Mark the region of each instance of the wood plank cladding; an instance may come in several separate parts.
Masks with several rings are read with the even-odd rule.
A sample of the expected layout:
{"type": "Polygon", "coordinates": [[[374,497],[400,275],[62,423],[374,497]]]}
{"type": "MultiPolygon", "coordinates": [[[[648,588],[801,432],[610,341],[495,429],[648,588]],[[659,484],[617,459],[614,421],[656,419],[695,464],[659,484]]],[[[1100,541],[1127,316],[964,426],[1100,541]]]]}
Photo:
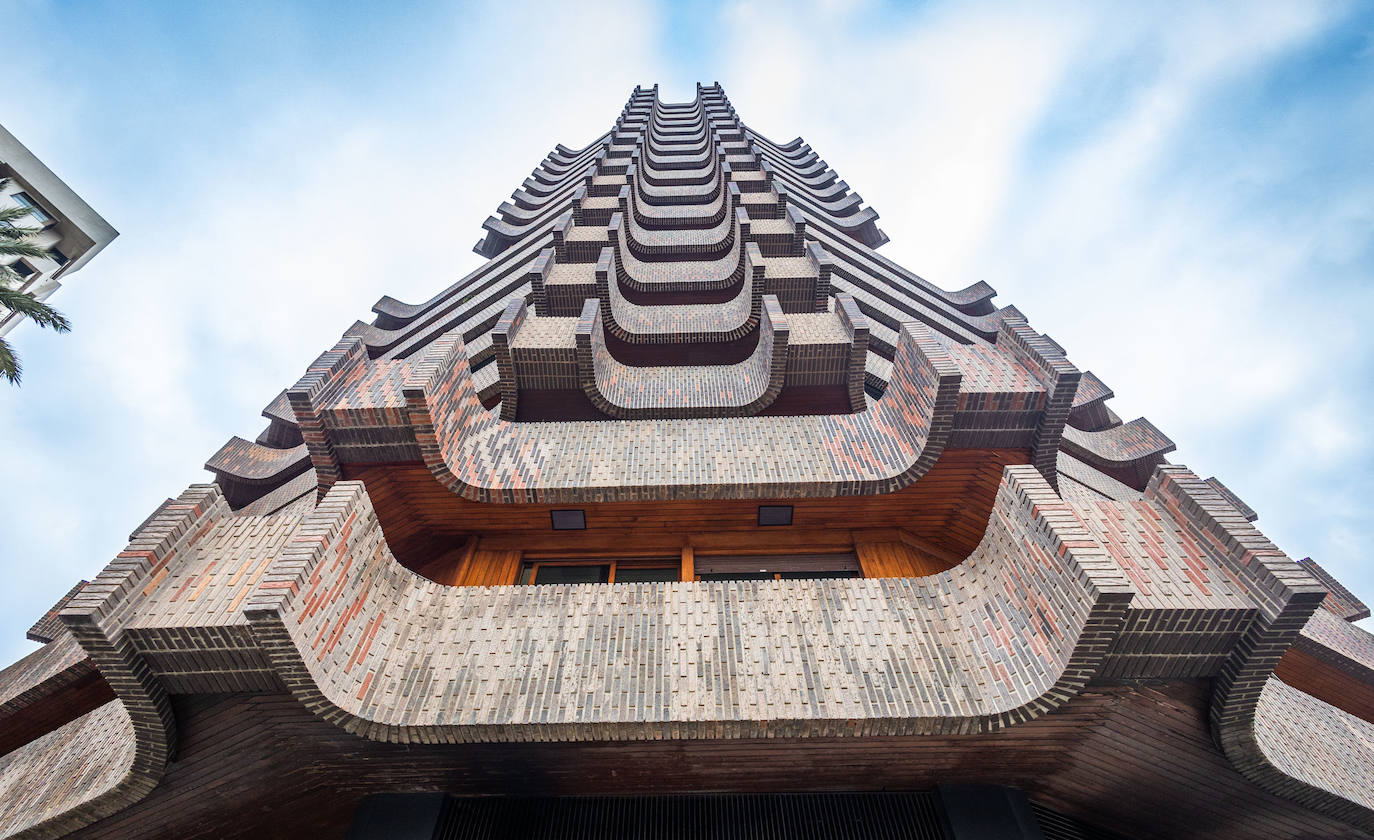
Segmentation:
{"type": "Polygon", "coordinates": [[[938,573],[952,567],[947,561],[921,552],[904,542],[898,541],[880,542],[856,542],[855,547],[864,577],[920,577],[938,573]]]}
{"type": "Polygon", "coordinates": [[[906,569],[947,568],[967,556],[981,540],[1005,465],[1029,463],[1029,452],[1022,449],[948,449],[926,476],[900,492],[884,495],[784,500],[794,508],[794,526],[762,529],[757,524],[757,506],[771,500],[703,500],[664,502],[622,502],[586,505],[586,531],[551,531],[549,510],[559,506],[544,504],[485,504],[466,500],[441,486],[423,464],[344,465],[344,478],[364,481],[390,547],[400,562],[432,579],[489,581],[502,575],[467,569],[492,564],[502,570],[519,561],[487,552],[516,551],[532,556],[630,556],[662,552],[671,557],[691,546],[696,560],[710,553],[837,553],[857,550],[854,533],[897,528],[906,535],[866,542],[902,544],[867,550],[876,568],[896,575],[906,569]],[[459,550],[475,536],[478,550],[469,557],[459,550]]]}
{"type": "Polygon", "coordinates": [[[508,549],[486,550],[480,549],[474,552],[469,562],[463,567],[461,577],[456,581],[456,585],[479,586],[502,585],[514,583],[519,573],[521,561],[521,551],[508,549]]]}
{"type": "Polygon", "coordinates": [[[1297,648],[1290,648],[1280,660],[1274,672],[1277,677],[1287,684],[1343,711],[1374,724],[1374,691],[1362,680],[1297,648]]]}

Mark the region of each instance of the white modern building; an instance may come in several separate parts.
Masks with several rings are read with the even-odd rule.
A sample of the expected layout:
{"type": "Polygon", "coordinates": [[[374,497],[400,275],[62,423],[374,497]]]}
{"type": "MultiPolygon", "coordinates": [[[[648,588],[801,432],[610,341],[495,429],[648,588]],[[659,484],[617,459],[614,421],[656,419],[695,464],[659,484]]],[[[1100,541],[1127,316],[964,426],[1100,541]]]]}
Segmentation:
{"type": "MultiPolygon", "coordinates": [[[[118,232],[1,125],[0,128],[0,202],[0,206],[20,205],[29,208],[31,220],[26,226],[42,229],[34,243],[48,251],[47,258],[0,258],[21,277],[20,290],[32,293],[38,300],[45,300],[57,290],[68,275],[78,270],[115,238],[118,232]]],[[[0,307],[0,336],[4,336],[22,320],[21,316],[0,307]]]]}

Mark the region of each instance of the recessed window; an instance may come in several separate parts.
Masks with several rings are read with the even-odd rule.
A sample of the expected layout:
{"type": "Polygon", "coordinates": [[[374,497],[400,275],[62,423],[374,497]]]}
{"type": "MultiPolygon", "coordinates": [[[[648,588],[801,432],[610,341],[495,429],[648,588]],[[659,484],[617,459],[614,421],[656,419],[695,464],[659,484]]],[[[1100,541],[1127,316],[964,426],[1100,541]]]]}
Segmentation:
{"type": "Polygon", "coordinates": [[[527,561],[522,566],[519,583],[527,584],[623,583],[678,581],[680,577],[680,560],[664,558],[575,559],[555,559],[527,561]]]}
{"type": "Polygon", "coordinates": [[[522,576],[522,582],[534,584],[565,584],[588,583],[605,583],[609,581],[610,566],[606,564],[577,564],[573,565],[555,564],[532,564],[522,576]]]}
{"type": "Polygon", "coordinates": [[[638,568],[621,566],[616,569],[614,581],[627,583],[636,582],[663,582],[678,581],[680,577],[680,567],[638,568]]]}
{"type": "Polygon", "coordinates": [[[38,272],[24,260],[20,259],[9,266],[20,278],[26,280],[38,272]]]}
{"type": "Polygon", "coordinates": [[[698,574],[698,578],[703,581],[753,580],[772,580],[777,578],[775,573],[763,571],[740,571],[736,572],[710,572],[698,574]]]}
{"type": "Polygon", "coordinates": [[[813,554],[696,556],[695,567],[698,577],[704,581],[795,579],[851,578],[861,576],[857,556],[852,553],[837,554],[813,554]]]}
{"type": "Polygon", "coordinates": [[[49,249],[49,257],[53,260],[60,266],[66,265],[69,261],[69,258],[60,250],[54,247],[49,249]]]}
{"type": "Polygon", "coordinates": [[[42,225],[46,225],[55,221],[53,217],[45,211],[25,192],[20,191],[11,195],[11,198],[23,207],[27,208],[31,216],[42,225]]]}
{"type": "Polygon", "coordinates": [[[585,530],[586,526],[585,517],[585,511],[578,509],[574,510],[551,510],[551,524],[553,530],[585,530]]]}

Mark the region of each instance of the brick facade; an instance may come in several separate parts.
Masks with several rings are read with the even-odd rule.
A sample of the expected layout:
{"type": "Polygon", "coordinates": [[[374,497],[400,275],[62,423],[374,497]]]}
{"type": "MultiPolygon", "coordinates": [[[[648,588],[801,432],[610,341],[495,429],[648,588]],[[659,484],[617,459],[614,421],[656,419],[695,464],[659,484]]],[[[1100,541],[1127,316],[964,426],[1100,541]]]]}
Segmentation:
{"type": "MultiPolygon", "coordinates": [[[[1111,734],[1154,763],[1214,761],[1255,801],[1253,823],[1278,836],[1374,836],[1374,638],[1349,622],[1366,608],[1315,565],[1293,562],[1254,526],[1255,513],[1222,484],[1165,461],[1174,444],[1144,418],[1123,424],[1106,405],[1113,392],[1012,307],[996,308],[987,284],[946,292],[881,256],[877,215],[802,140],[779,144],[747,127],[717,84],[684,106],[660,103],[656,89],[637,88],[609,132],[581,149],[556,148],[484,226],[482,268],[420,305],[384,298],[263,410],[269,426],[253,440],[233,438],[206,465],[217,478],[161,505],[108,566],[34,626],[45,647],[0,674],[0,837],[127,836],[113,816],[175,835],[182,730],[206,696],[289,703],[343,752],[401,745],[428,761],[448,761],[462,751],[592,750],[662,744],[694,759],[774,743],[824,757],[878,748],[950,755],[950,773],[998,782],[996,761],[958,762],[995,739],[1035,731],[1063,753],[1109,732],[1108,695],[1140,702],[1128,732],[1111,734]],[[522,563],[667,563],[675,581],[520,585],[522,563]],[[837,545],[859,577],[696,579],[744,561],[722,549],[735,537],[772,559],[833,564],[837,545]],[[704,533],[715,554],[687,540],[667,557],[636,557],[636,541],[663,527],[704,533]],[[956,553],[941,534],[966,525],[897,503],[926,487],[925,505],[981,510],[956,553]],[[752,528],[755,507],[805,502],[811,522],[752,528]],[[585,529],[550,538],[552,505],[583,512],[585,529]],[[1155,742],[1184,723],[1211,729],[1185,749],[1155,742]],[[732,505],[753,530],[722,522],[705,503],[732,505]],[[1182,712],[1146,698],[1154,689],[1193,698],[1182,712]],[[600,512],[629,522],[609,540],[598,536],[600,512]],[[422,511],[406,505],[435,494],[462,505],[422,511]],[[454,534],[426,534],[436,515],[456,518],[454,534]],[[951,460],[974,465],[936,477],[951,460]]],[[[446,789],[452,777],[395,770],[381,789],[446,789]]],[[[1181,794],[1180,809],[1225,809],[1201,788],[1181,794]]],[[[1195,830],[1244,837],[1250,822],[1221,820],[1195,830]]],[[[1059,790],[1056,808],[1092,810],[1059,790]]],[[[243,750],[265,735],[245,725],[243,750]]]]}

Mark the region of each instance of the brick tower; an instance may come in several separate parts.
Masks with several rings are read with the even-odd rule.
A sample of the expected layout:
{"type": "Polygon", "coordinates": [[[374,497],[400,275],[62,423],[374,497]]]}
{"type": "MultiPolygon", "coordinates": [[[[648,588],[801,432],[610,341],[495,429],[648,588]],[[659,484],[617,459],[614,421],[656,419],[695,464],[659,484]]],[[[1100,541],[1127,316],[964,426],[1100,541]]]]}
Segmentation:
{"type": "Polygon", "coordinates": [[[1352,623],[1370,611],[1311,561],[1292,561],[1254,527],[1255,513],[1219,483],[1164,460],[1174,445],[1144,418],[1123,423],[1106,404],[1113,392],[1011,307],[998,308],[986,283],[946,292],[881,256],[877,217],[800,138],[780,145],[744,125],[718,84],[680,105],[637,87],[609,132],[579,150],[558,146],[484,226],[482,267],[422,304],[383,299],[263,410],[269,425],[254,441],[234,437],[208,461],[215,483],[193,485],[151,513],[118,556],[31,628],[44,647],[0,673],[0,837],[679,838],[1371,838],[1374,829],[1374,638],[1352,623]]]}

